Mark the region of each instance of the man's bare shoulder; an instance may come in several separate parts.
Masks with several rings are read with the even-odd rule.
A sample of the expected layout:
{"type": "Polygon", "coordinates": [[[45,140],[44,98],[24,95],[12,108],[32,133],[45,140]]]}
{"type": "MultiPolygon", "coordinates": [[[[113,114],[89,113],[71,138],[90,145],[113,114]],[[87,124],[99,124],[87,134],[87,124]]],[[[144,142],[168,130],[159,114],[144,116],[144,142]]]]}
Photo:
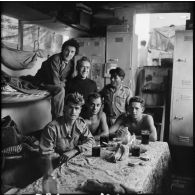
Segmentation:
{"type": "Polygon", "coordinates": [[[101,121],[104,120],[106,120],[106,116],[105,112],[101,111],[103,112],[99,113],[98,119],[101,121]]]}
{"type": "Polygon", "coordinates": [[[102,111],[100,115],[101,118],[105,118],[106,116],[105,112],[102,111]]]}
{"type": "Polygon", "coordinates": [[[143,116],[143,122],[148,122],[152,120],[153,120],[153,119],[152,115],[148,114],[143,114],[142,118],[143,116]]]}
{"type": "Polygon", "coordinates": [[[148,114],[143,114],[143,118],[145,119],[149,119],[153,118],[152,115],[148,114]]]}

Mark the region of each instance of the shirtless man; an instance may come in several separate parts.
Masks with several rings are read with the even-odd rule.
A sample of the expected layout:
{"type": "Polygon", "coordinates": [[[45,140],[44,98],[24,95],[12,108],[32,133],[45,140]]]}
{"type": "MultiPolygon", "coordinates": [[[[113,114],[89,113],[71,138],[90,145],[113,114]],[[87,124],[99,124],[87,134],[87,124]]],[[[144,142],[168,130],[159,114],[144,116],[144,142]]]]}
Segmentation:
{"type": "Polygon", "coordinates": [[[143,99],[141,97],[135,96],[130,99],[129,104],[127,109],[128,111],[128,113],[123,114],[118,117],[115,123],[110,129],[110,134],[113,135],[121,126],[128,127],[128,129],[131,134],[135,133],[136,136],[140,136],[141,134],[141,130],[148,130],[150,134],[149,139],[151,141],[156,141],[157,139],[157,134],[156,129],[154,125],[153,117],[152,116],[147,114],[143,114],[144,110],[145,103],[143,99]]]}
{"type": "Polygon", "coordinates": [[[106,114],[102,111],[102,99],[100,94],[98,93],[92,93],[88,95],[87,101],[86,108],[83,110],[81,116],[84,118],[88,125],[88,127],[95,139],[95,140],[99,140],[100,138],[100,136],[107,136],[109,135],[109,131],[106,118],[106,114]]]}

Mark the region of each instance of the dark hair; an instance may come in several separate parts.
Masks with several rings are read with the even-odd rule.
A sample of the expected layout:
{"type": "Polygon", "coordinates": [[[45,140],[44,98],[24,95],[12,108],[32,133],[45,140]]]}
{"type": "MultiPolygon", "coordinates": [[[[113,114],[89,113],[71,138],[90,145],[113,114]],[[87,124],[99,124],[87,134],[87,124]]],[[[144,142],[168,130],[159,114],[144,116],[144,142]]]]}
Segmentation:
{"type": "Polygon", "coordinates": [[[109,73],[110,73],[111,77],[113,75],[117,75],[123,78],[125,77],[125,73],[123,69],[119,67],[118,67],[114,69],[111,69],[109,73]]]}
{"type": "Polygon", "coordinates": [[[75,93],[71,93],[66,96],[65,101],[65,105],[68,105],[66,104],[71,103],[76,104],[81,106],[84,105],[85,102],[83,96],[80,94],[76,92],[75,93]]]}
{"type": "Polygon", "coordinates": [[[143,108],[145,107],[145,100],[139,96],[135,96],[131,98],[130,97],[129,103],[130,106],[130,103],[135,102],[136,102],[140,103],[143,108]]]}
{"type": "Polygon", "coordinates": [[[94,93],[90,93],[87,98],[87,102],[89,103],[92,99],[96,99],[100,98],[102,102],[102,98],[100,94],[96,92],[92,92],[94,93]]]}
{"type": "Polygon", "coordinates": [[[76,55],[78,55],[79,51],[79,43],[74,39],[70,39],[66,41],[65,41],[62,46],[61,51],[63,51],[67,46],[71,46],[76,48],[75,56],[76,55]]]}
{"type": "Polygon", "coordinates": [[[141,45],[145,46],[146,45],[146,41],[144,40],[142,40],[141,43],[141,45]]]}
{"type": "Polygon", "coordinates": [[[88,59],[86,56],[84,56],[82,57],[77,61],[76,70],[78,71],[81,66],[83,61],[86,61],[90,63],[89,57],[88,59]]]}

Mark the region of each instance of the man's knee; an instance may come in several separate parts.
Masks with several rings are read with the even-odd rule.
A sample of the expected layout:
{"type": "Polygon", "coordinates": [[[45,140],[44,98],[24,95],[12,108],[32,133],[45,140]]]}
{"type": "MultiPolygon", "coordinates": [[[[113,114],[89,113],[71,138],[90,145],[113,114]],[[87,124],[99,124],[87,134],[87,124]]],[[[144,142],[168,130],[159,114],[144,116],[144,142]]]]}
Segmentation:
{"type": "Polygon", "coordinates": [[[54,94],[58,94],[65,95],[65,91],[64,87],[60,86],[56,86],[54,92],[54,94]]]}

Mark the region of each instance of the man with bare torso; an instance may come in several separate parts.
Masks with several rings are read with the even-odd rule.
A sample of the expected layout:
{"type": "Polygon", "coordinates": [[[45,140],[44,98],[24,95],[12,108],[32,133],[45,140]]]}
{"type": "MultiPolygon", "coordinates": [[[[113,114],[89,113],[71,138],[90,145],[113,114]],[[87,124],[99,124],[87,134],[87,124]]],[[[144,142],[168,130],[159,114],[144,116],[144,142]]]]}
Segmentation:
{"type": "Polygon", "coordinates": [[[102,111],[102,99],[100,94],[96,92],[97,93],[90,93],[87,99],[86,107],[82,112],[81,116],[84,118],[88,125],[88,127],[95,139],[95,140],[99,140],[101,136],[107,136],[109,135],[109,131],[106,118],[106,114],[102,111]]]}
{"type": "Polygon", "coordinates": [[[149,139],[151,141],[155,141],[157,140],[157,136],[156,127],[155,127],[153,118],[151,115],[145,114],[143,113],[145,104],[143,99],[141,97],[135,96],[130,99],[129,104],[127,110],[128,112],[119,116],[116,121],[114,125],[110,128],[110,134],[112,135],[116,133],[118,129],[120,129],[121,126],[128,127],[129,132],[132,134],[134,133],[136,136],[140,136],[141,134],[141,130],[148,130],[150,134],[149,139]]]}

